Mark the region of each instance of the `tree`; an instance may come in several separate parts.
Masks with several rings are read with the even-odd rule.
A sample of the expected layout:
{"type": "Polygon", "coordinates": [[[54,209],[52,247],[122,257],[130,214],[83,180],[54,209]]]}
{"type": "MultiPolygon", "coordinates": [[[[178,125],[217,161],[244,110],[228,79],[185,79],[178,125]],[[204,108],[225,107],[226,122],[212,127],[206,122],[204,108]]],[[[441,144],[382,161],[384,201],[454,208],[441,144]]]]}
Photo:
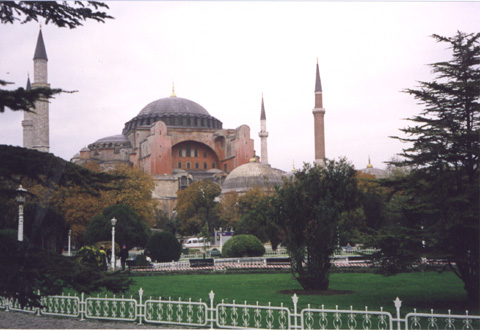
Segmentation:
{"type": "Polygon", "coordinates": [[[222,195],[220,201],[217,205],[217,210],[219,218],[220,226],[224,228],[236,228],[237,224],[240,219],[240,216],[238,208],[238,202],[239,196],[236,191],[231,191],[222,195]]]}
{"type": "Polygon", "coordinates": [[[458,32],[453,37],[431,36],[438,42],[446,43],[452,51],[452,60],[430,64],[435,77],[432,82],[419,82],[418,89],[408,89],[404,91],[415,97],[424,108],[419,115],[409,119],[414,125],[400,130],[409,137],[394,137],[402,141],[412,144],[400,154],[405,159],[394,164],[411,167],[411,172],[406,178],[397,180],[394,186],[397,191],[408,197],[408,201],[401,210],[411,215],[409,222],[401,225],[424,232],[426,240],[426,250],[444,254],[450,263],[452,269],[464,282],[469,302],[473,305],[478,305],[480,290],[480,231],[478,218],[479,214],[479,171],[478,167],[480,147],[480,33],[470,34],[458,32]]]}
{"type": "Polygon", "coordinates": [[[40,306],[40,295],[60,295],[66,289],[71,289],[81,292],[88,293],[102,289],[106,289],[115,292],[125,292],[133,281],[120,272],[112,273],[99,272],[89,267],[83,265],[70,258],[44,250],[36,246],[31,246],[28,239],[23,242],[18,242],[16,230],[0,230],[0,295],[6,298],[18,299],[20,305],[40,306]]]}
{"type": "Polygon", "coordinates": [[[195,235],[201,232],[203,228],[206,224],[208,233],[212,233],[214,228],[217,224],[218,217],[216,213],[215,204],[216,206],[215,198],[220,195],[221,189],[219,185],[211,181],[204,180],[193,183],[183,190],[179,190],[177,193],[178,200],[176,206],[177,216],[181,224],[181,233],[186,234],[195,235]]]}
{"type": "Polygon", "coordinates": [[[278,214],[276,218],[279,226],[283,229],[285,237],[284,242],[291,258],[292,272],[302,287],[307,290],[326,290],[329,284],[330,258],[335,249],[337,228],[341,213],[354,209],[358,206],[358,190],[354,167],[343,158],[338,161],[326,160],[325,166],[305,164],[303,169],[296,171],[293,177],[284,181],[283,187],[277,189],[277,195],[274,204],[278,214]]]}
{"type": "Polygon", "coordinates": [[[280,230],[274,220],[275,216],[272,206],[272,198],[271,194],[267,193],[260,187],[254,187],[241,196],[238,201],[238,211],[240,214],[241,218],[237,225],[236,230],[236,234],[248,234],[256,236],[260,241],[265,242],[270,241],[273,250],[275,250],[281,241],[280,234],[280,230]]]}
{"type": "Polygon", "coordinates": [[[174,235],[168,232],[156,232],[149,237],[146,247],[150,257],[155,261],[160,262],[165,262],[178,261],[181,255],[182,246],[175,237],[174,235]]]}
{"type": "MultiPolygon", "coordinates": [[[[113,17],[98,9],[108,9],[107,5],[101,2],[89,1],[86,5],[80,1],[70,2],[65,1],[60,3],[52,1],[2,1],[0,4],[0,23],[5,24],[19,22],[23,24],[32,21],[38,21],[40,17],[45,19],[45,24],[51,23],[59,27],[64,27],[75,28],[83,25],[83,21],[92,20],[99,22],[104,22],[108,19],[113,19],[113,17]]],[[[66,91],[57,88],[53,89],[41,87],[28,90],[21,88],[12,91],[0,89],[0,113],[4,112],[6,108],[16,111],[25,111],[29,112],[34,111],[36,100],[49,100],[55,95],[66,91]]],[[[0,86],[5,86],[12,83],[0,79],[0,86]]]]}
{"type": "Polygon", "coordinates": [[[107,241],[111,240],[112,234],[112,228],[111,219],[116,217],[117,221],[115,228],[115,240],[121,244],[125,244],[128,250],[137,246],[144,247],[146,244],[150,234],[150,230],[147,225],[129,206],[120,204],[108,207],[90,221],[85,232],[85,243],[90,245],[100,241],[107,241]]]}

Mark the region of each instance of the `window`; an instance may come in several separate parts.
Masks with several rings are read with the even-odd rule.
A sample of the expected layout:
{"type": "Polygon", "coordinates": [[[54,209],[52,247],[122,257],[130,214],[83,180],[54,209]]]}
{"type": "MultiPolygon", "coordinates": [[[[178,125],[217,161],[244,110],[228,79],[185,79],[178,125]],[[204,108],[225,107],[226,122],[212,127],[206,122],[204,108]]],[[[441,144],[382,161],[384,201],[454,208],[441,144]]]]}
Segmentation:
{"type": "Polygon", "coordinates": [[[178,150],[178,156],[181,157],[182,157],[182,150],[180,147],[178,150]]]}
{"type": "Polygon", "coordinates": [[[205,151],[203,155],[204,158],[207,158],[207,152],[205,151]]]}
{"type": "Polygon", "coordinates": [[[204,162],[203,167],[203,169],[207,170],[208,168],[208,166],[206,162],[204,162]]]}
{"type": "Polygon", "coordinates": [[[191,164],[192,163],[188,162],[186,164],[187,169],[190,169],[191,168],[191,164]]]}
{"type": "Polygon", "coordinates": [[[186,148],[186,157],[191,157],[191,149],[190,145],[187,145],[186,148]]]}
{"type": "Polygon", "coordinates": [[[196,148],[194,148],[194,157],[198,157],[198,149],[196,148]]]}
{"type": "Polygon", "coordinates": [[[178,168],[182,168],[182,163],[180,162],[178,162],[178,168]]]}
{"type": "Polygon", "coordinates": [[[212,169],[215,169],[216,167],[216,165],[213,161],[212,165],[212,169]]]}
{"type": "Polygon", "coordinates": [[[197,161],[195,164],[195,169],[199,169],[199,164],[197,161]]]}

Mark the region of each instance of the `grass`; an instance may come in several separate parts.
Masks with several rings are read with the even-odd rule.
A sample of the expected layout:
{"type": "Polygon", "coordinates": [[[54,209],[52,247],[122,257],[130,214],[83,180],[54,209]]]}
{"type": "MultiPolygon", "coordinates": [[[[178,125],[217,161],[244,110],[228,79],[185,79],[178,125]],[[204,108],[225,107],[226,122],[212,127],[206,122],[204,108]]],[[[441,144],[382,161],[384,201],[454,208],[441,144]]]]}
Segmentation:
{"type": "MultiPolygon", "coordinates": [[[[464,290],[462,281],[450,272],[418,272],[401,274],[389,277],[370,273],[335,273],[330,276],[330,290],[348,290],[353,292],[348,294],[338,295],[303,295],[299,292],[299,309],[304,308],[309,304],[315,308],[324,307],[334,309],[337,304],[340,309],[349,309],[364,310],[366,305],[371,310],[378,310],[382,307],[394,315],[395,311],[393,301],[398,296],[402,301],[402,315],[411,312],[415,307],[418,311],[429,312],[432,307],[436,312],[445,313],[450,309],[454,312],[463,314],[465,310],[466,294],[464,290]]],[[[209,293],[212,289],[215,294],[215,301],[220,302],[223,298],[227,303],[235,300],[238,304],[246,301],[250,304],[254,304],[258,301],[260,305],[267,305],[269,301],[274,306],[279,306],[283,302],[285,306],[293,307],[291,294],[280,293],[285,290],[301,290],[299,283],[287,273],[269,274],[232,274],[210,275],[170,275],[134,277],[135,283],[131,288],[127,295],[138,296],[138,291],[141,287],[144,291],[144,298],[153,297],[171,298],[175,300],[179,298],[205,301],[209,301],[209,293]]]]}

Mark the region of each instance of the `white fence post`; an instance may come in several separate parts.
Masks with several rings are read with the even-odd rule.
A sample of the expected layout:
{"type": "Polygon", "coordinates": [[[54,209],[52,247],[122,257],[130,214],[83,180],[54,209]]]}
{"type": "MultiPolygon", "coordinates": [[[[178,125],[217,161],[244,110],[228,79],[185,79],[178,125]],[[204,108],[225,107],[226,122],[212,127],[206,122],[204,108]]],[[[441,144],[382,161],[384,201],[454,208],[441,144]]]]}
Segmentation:
{"type": "Polygon", "coordinates": [[[84,321],[85,312],[86,314],[86,309],[84,297],[84,293],[82,291],[81,295],[81,299],[79,305],[79,312],[81,317],[80,321],[84,321]]]}
{"type": "Polygon", "coordinates": [[[297,304],[299,299],[297,295],[295,293],[292,297],[292,299],[294,306],[294,311],[293,315],[294,319],[294,328],[297,329],[298,329],[298,319],[297,308],[297,304]]]}
{"type": "Polygon", "coordinates": [[[142,308],[144,307],[142,302],[143,296],[143,292],[144,292],[142,288],[140,288],[139,291],[139,303],[137,311],[138,315],[137,315],[139,319],[139,325],[142,325],[142,317],[144,316],[142,312],[142,308]]]}
{"type": "Polygon", "coordinates": [[[396,310],[397,318],[396,317],[397,326],[397,330],[401,330],[401,322],[403,321],[401,318],[400,310],[402,303],[402,301],[397,297],[395,301],[394,299],[394,302],[396,310]]]}
{"type": "Polygon", "coordinates": [[[214,323],[214,298],[215,294],[214,294],[213,290],[209,293],[210,303],[210,317],[211,325],[210,329],[214,329],[213,325],[214,323]]]}

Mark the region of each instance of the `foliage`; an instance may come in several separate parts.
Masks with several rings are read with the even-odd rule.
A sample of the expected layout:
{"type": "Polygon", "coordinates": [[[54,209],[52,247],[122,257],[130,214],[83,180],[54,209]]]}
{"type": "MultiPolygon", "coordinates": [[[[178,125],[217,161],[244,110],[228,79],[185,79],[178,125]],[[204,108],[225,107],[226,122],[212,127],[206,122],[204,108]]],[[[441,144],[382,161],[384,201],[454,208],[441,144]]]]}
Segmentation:
{"type": "Polygon", "coordinates": [[[327,289],[329,284],[330,258],[335,249],[339,220],[342,213],[358,208],[358,190],[354,167],[343,158],[338,161],[326,160],[325,166],[305,164],[303,169],[296,171],[294,177],[284,181],[283,187],[277,189],[277,196],[273,202],[278,213],[276,220],[285,233],[284,243],[291,257],[292,273],[304,289],[323,290],[327,289]]]}
{"type": "Polygon", "coordinates": [[[222,256],[227,258],[236,257],[251,257],[262,256],[265,252],[265,248],[261,241],[256,237],[252,235],[236,235],[226,241],[222,248],[222,256]]]}
{"type": "Polygon", "coordinates": [[[141,254],[137,256],[135,260],[135,266],[141,267],[150,266],[150,262],[146,259],[148,258],[143,254],[141,254]]]}
{"type": "Polygon", "coordinates": [[[281,231],[274,221],[275,213],[272,206],[272,198],[271,194],[267,194],[261,187],[254,187],[241,196],[238,201],[238,211],[241,217],[241,218],[237,225],[236,230],[236,234],[248,234],[256,236],[260,241],[265,242],[270,241],[273,249],[275,251],[281,240],[280,235],[281,231]]]}
{"type": "Polygon", "coordinates": [[[94,1],[88,1],[86,6],[81,1],[59,3],[50,1],[28,2],[20,1],[16,2],[12,1],[4,1],[0,3],[0,21],[2,24],[18,22],[22,24],[33,21],[38,21],[40,17],[45,19],[45,24],[52,23],[60,27],[64,27],[75,28],[83,25],[82,22],[89,19],[104,23],[106,19],[110,19],[114,18],[104,12],[96,10],[100,8],[109,8],[106,4],[94,1]]]}
{"type": "Polygon", "coordinates": [[[105,207],[110,205],[119,204],[128,205],[145,221],[152,227],[154,224],[154,210],[156,203],[152,196],[152,192],[155,187],[153,177],[139,169],[126,165],[117,165],[114,169],[107,172],[116,178],[112,183],[115,189],[102,192],[102,203],[105,207]]]}
{"type": "Polygon", "coordinates": [[[52,209],[43,207],[38,204],[28,204],[24,210],[24,234],[30,238],[31,243],[46,250],[59,253],[61,252],[65,242],[66,242],[69,228],[63,217],[52,209]]]}
{"type": "Polygon", "coordinates": [[[77,257],[77,261],[82,264],[95,270],[99,271],[104,269],[106,254],[100,251],[100,249],[94,246],[83,246],[78,252],[77,257]]]}
{"type": "Polygon", "coordinates": [[[390,184],[395,188],[395,193],[405,199],[401,209],[409,217],[399,225],[412,229],[420,230],[424,228],[426,240],[426,250],[444,254],[452,264],[457,266],[452,268],[463,281],[471,303],[478,305],[480,298],[480,227],[478,219],[480,200],[479,180],[480,124],[480,33],[468,34],[458,32],[453,37],[431,36],[438,42],[446,43],[452,50],[452,60],[430,64],[433,72],[436,76],[432,82],[419,82],[419,89],[407,89],[405,92],[415,97],[423,107],[420,114],[409,119],[414,125],[400,130],[409,137],[405,138],[395,137],[404,142],[409,142],[411,146],[403,150],[401,156],[405,159],[394,164],[411,168],[409,175],[403,178],[399,178],[390,184]]]}
{"type": "Polygon", "coordinates": [[[36,290],[39,290],[41,295],[57,295],[70,288],[78,291],[88,293],[102,289],[106,289],[117,293],[127,291],[133,281],[118,273],[111,273],[99,272],[90,267],[81,264],[70,258],[46,251],[40,248],[30,245],[28,239],[23,242],[17,242],[16,231],[10,230],[0,230],[0,296],[17,299],[21,305],[30,305],[39,306],[39,297],[36,290]]]}
{"type": "Polygon", "coordinates": [[[212,233],[217,224],[218,217],[217,217],[215,205],[215,198],[220,195],[221,189],[219,185],[211,181],[203,180],[201,181],[194,182],[185,189],[177,191],[177,197],[178,197],[176,206],[177,216],[181,224],[181,233],[184,235],[197,235],[206,223],[209,233],[212,233]]]}
{"type": "Polygon", "coordinates": [[[220,226],[224,228],[236,228],[238,223],[240,219],[240,215],[238,207],[238,203],[239,195],[236,191],[231,191],[222,195],[220,201],[217,205],[217,210],[219,218],[220,226]]]}
{"type": "Polygon", "coordinates": [[[150,256],[154,261],[161,262],[165,262],[178,261],[180,258],[182,246],[175,237],[174,235],[168,232],[154,232],[149,238],[146,246],[150,256]]]}
{"type": "Polygon", "coordinates": [[[107,241],[111,239],[112,228],[111,219],[116,217],[117,221],[115,228],[115,241],[120,243],[121,245],[125,244],[128,250],[137,246],[144,247],[150,234],[150,230],[145,222],[129,206],[120,204],[108,207],[92,219],[87,226],[84,239],[86,244],[93,244],[100,241],[107,241]]]}

